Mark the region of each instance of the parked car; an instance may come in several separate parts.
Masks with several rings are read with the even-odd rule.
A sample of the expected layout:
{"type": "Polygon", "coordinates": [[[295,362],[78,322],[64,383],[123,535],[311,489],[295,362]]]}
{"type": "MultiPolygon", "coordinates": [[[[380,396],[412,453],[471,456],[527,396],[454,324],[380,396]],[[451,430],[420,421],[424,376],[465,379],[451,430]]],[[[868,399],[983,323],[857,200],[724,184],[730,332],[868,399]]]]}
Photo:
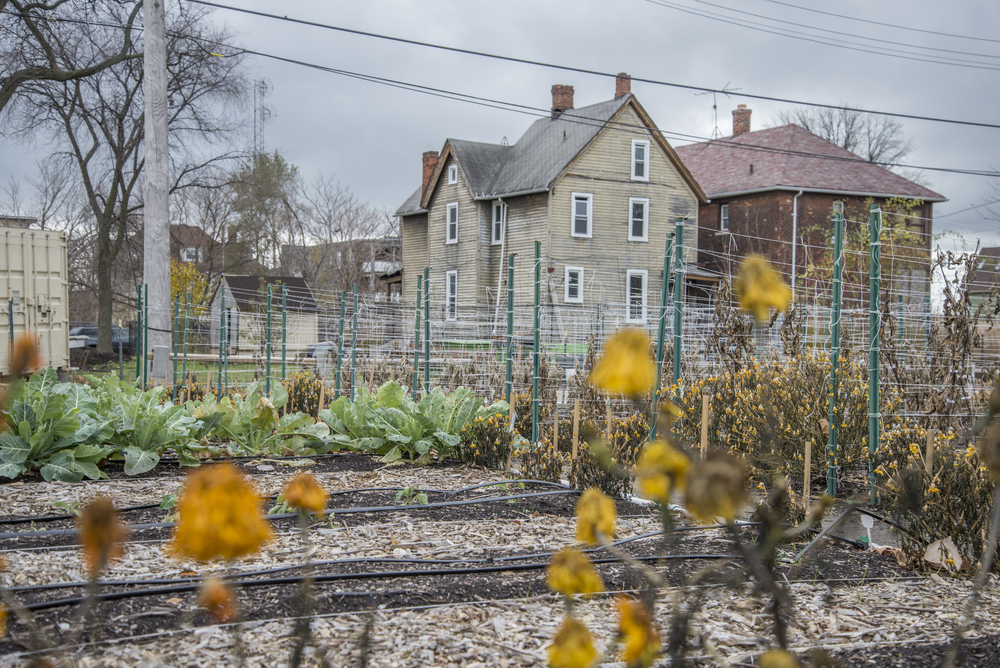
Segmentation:
{"type": "MultiPolygon", "coordinates": [[[[137,341],[135,333],[123,328],[117,326],[112,328],[112,348],[114,352],[118,352],[120,346],[122,349],[122,353],[131,354],[135,352],[137,341]]],[[[96,348],[97,344],[98,330],[98,326],[80,326],[69,329],[69,336],[87,336],[86,346],[96,348]]]]}

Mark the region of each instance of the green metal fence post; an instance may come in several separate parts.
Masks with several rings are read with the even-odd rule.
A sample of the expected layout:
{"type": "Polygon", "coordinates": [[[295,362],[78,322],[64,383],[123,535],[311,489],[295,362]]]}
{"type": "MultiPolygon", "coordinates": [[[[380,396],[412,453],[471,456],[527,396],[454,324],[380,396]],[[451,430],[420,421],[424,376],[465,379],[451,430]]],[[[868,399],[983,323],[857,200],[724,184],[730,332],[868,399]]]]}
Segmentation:
{"type": "Polygon", "coordinates": [[[417,275],[417,287],[415,317],[414,360],[413,382],[411,389],[412,396],[416,399],[419,383],[419,368],[420,346],[420,329],[422,276],[417,275]]]}
{"type": "Polygon", "coordinates": [[[540,241],[535,241],[534,287],[533,343],[532,405],[532,446],[537,444],[539,436],[539,382],[540,360],[540,297],[541,275],[541,246],[540,241]]]}
{"type": "Polygon", "coordinates": [[[506,368],[505,391],[505,396],[509,407],[513,401],[512,382],[513,360],[513,321],[514,307],[513,303],[514,293],[514,262],[515,254],[511,253],[508,257],[507,316],[507,331],[505,357],[506,368]]]}
{"type": "Polygon", "coordinates": [[[681,373],[682,338],[683,307],[684,271],[684,218],[679,217],[676,221],[676,230],[674,242],[674,298],[673,302],[674,310],[673,341],[673,383],[676,388],[674,397],[679,399],[679,381],[681,373]]]}
{"type": "Polygon", "coordinates": [[[831,497],[837,494],[837,460],[839,421],[837,413],[838,387],[838,370],[840,346],[843,257],[843,234],[844,222],[842,202],[834,202],[834,262],[833,295],[830,324],[831,341],[830,356],[830,390],[828,394],[828,421],[829,433],[827,457],[827,492],[831,497]]]}
{"type": "Polygon", "coordinates": [[[186,384],[187,374],[188,344],[188,334],[190,323],[190,309],[191,305],[190,296],[190,292],[186,296],[186,306],[184,326],[182,376],[186,384]]]}
{"type": "Polygon", "coordinates": [[[430,284],[429,267],[425,267],[424,272],[424,378],[424,395],[429,394],[430,374],[430,347],[431,343],[430,314],[430,284]]]}
{"type": "Polygon", "coordinates": [[[272,285],[268,284],[267,289],[266,316],[265,373],[265,394],[270,397],[271,391],[271,380],[270,376],[271,372],[272,338],[272,285]]]}
{"type": "MultiPolygon", "coordinates": [[[[143,343],[142,334],[142,306],[143,302],[142,295],[142,289],[141,285],[137,285],[137,303],[136,326],[136,333],[137,337],[136,346],[134,352],[136,363],[136,382],[141,381],[141,375],[142,365],[141,356],[143,343]]],[[[13,323],[11,320],[11,331],[13,336],[13,323]]]]}
{"type": "Polygon", "coordinates": [[[339,329],[336,368],[334,395],[335,399],[340,397],[341,387],[341,372],[342,364],[343,342],[345,325],[346,291],[342,290],[340,301],[340,308],[339,329]]]}
{"type": "MultiPolygon", "coordinates": [[[[178,380],[177,369],[178,371],[177,348],[177,341],[179,337],[177,329],[179,325],[179,318],[180,296],[178,293],[175,300],[175,305],[173,325],[172,348],[172,369],[173,373],[172,398],[175,403],[178,396],[178,392],[177,388],[178,380]]],[[[121,347],[120,336],[119,337],[119,347],[121,347]]]]}
{"type": "Polygon", "coordinates": [[[657,408],[661,393],[662,368],[663,362],[666,319],[666,306],[669,293],[671,255],[673,240],[673,234],[666,234],[664,265],[662,278],[659,311],[656,356],[656,366],[654,390],[651,410],[649,439],[651,443],[656,438],[657,420],[657,408]]]}
{"type": "Polygon", "coordinates": [[[873,505],[878,500],[875,484],[875,468],[874,464],[880,436],[879,364],[880,340],[880,292],[881,270],[880,260],[881,212],[878,204],[871,204],[870,222],[870,267],[869,354],[869,441],[868,445],[869,455],[868,459],[869,469],[869,500],[873,505]]]}
{"type": "Polygon", "coordinates": [[[352,404],[355,400],[356,392],[356,370],[357,334],[358,289],[358,283],[357,280],[354,285],[352,320],[352,335],[351,358],[350,375],[351,379],[350,398],[352,404]]]}
{"type": "Polygon", "coordinates": [[[286,367],[287,345],[287,285],[282,284],[282,289],[282,369],[281,373],[282,381],[286,380],[286,367]]]}
{"type": "Polygon", "coordinates": [[[144,299],[143,303],[144,311],[143,324],[144,330],[142,362],[142,380],[144,390],[148,383],[148,351],[149,311],[148,284],[144,284],[144,299]]]}
{"type": "Polygon", "coordinates": [[[222,399],[223,393],[223,350],[227,333],[225,330],[225,291],[223,290],[221,297],[221,301],[219,321],[219,352],[217,394],[218,401],[222,399]]]}

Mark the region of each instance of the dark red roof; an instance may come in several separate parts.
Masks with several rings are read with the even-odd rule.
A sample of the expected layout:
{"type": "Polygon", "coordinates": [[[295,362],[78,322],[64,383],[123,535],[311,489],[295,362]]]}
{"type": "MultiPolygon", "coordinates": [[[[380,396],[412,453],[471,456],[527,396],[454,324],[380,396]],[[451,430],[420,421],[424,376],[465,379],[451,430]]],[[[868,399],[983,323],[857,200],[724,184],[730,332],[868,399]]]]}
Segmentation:
{"type": "Polygon", "coordinates": [[[677,153],[710,198],[718,198],[728,193],[779,188],[801,188],[880,196],[900,196],[935,201],[944,201],[941,195],[871,162],[793,124],[675,148],[677,153]]]}

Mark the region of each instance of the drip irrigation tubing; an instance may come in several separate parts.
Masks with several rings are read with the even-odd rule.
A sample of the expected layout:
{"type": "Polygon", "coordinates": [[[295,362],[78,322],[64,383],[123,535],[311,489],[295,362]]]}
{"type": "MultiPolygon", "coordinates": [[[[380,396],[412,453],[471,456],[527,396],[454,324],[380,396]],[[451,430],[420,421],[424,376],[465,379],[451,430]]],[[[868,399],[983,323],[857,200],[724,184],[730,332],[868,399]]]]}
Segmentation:
{"type": "MultiPolygon", "coordinates": [[[[462,500],[437,502],[425,504],[338,508],[326,509],[323,514],[327,516],[334,515],[409,511],[482,504],[492,502],[506,502],[529,498],[568,494],[580,494],[580,490],[570,489],[561,489],[552,491],[532,492],[523,494],[462,500]]],[[[58,536],[76,534],[77,528],[36,531],[14,532],[0,533],[0,540],[28,537],[58,536]]],[[[127,530],[134,531],[158,528],[173,528],[177,522],[161,522],[125,526],[127,530]]],[[[263,516],[264,519],[273,520],[287,519],[298,517],[298,513],[278,513],[263,516]]]]}
{"type": "MultiPolygon", "coordinates": [[[[525,479],[514,479],[495,482],[483,483],[454,490],[444,490],[413,488],[414,493],[457,494],[487,487],[511,484],[533,484],[557,487],[561,489],[570,489],[565,485],[548,481],[525,479]]],[[[73,520],[77,519],[77,515],[67,514],[26,518],[6,518],[0,519],[0,525],[24,524],[73,520]]],[[[328,496],[338,496],[356,493],[381,492],[398,492],[410,488],[390,487],[383,488],[357,488],[332,492],[328,492],[328,496]]],[[[153,503],[125,507],[115,509],[120,514],[140,510],[159,508],[162,503],[153,503]]],[[[276,495],[262,496],[262,499],[272,500],[277,499],[276,495]]]]}

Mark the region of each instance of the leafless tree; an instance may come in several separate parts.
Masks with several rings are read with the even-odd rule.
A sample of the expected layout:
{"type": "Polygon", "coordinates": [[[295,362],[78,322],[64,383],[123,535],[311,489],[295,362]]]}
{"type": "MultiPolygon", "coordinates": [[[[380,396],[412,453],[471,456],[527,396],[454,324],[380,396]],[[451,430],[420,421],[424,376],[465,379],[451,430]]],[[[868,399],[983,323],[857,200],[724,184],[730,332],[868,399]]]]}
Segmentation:
{"type": "Polygon", "coordinates": [[[902,124],[899,120],[886,116],[845,109],[834,109],[810,107],[799,107],[778,112],[776,125],[795,124],[852,152],[868,161],[889,167],[896,166],[911,153],[914,147],[911,140],[905,135],[902,124]]]}
{"type": "MultiPolygon", "coordinates": [[[[99,329],[98,350],[110,351],[113,298],[112,274],[115,262],[141,213],[144,126],[142,93],[143,67],[139,44],[134,44],[129,34],[136,6],[119,0],[81,0],[60,4],[60,20],[53,22],[45,36],[50,49],[59,63],[102,62],[121,52],[124,39],[129,56],[86,77],[64,81],[43,79],[22,82],[17,100],[4,120],[9,131],[24,137],[46,136],[60,147],[58,154],[72,160],[93,218],[94,257],[99,329]]],[[[238,57],[218,57],[212,53],[231,38],[225,31],[209,25],[204,11],[185,6],[168,8],[168,110],[173,190],[195,184],[205,165],[217,160],[209,151],[235,127],[231,107],[240,101],[246,86],[238,57]]],[[[43,50],[27,41],[22,47],[43,50]]]]}

